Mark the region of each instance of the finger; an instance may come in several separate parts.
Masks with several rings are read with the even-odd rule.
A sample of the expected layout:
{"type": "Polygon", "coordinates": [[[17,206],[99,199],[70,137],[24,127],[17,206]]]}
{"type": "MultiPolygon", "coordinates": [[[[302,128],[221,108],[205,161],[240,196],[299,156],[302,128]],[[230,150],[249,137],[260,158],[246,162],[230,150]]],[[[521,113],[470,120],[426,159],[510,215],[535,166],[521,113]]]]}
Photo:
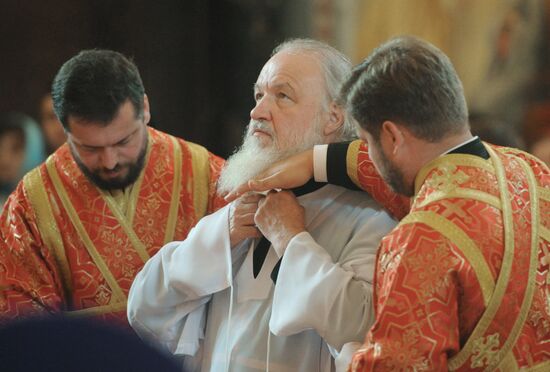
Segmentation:
{"type": "Polygon", "coordinates": [[[253,192],[248,192],[250,193],[246,193],[238,200],[240,200],[244,203],[249,204],[257,204],[257,203],[260,199],[264,197],[262,194],[260,194],[253,192]]]}
{"type": "Polygon", "coordinates": [[[241,239],[261,237],[262,235],[259,229],[255,227],[244,227],[239,230],[239,236],[241,239]]]}
{"type": "Polygon", "coordinates": [[[259,192],[263,192],[271,190],[275,188],[275,180],[277,176],[278,178],[279,173],[276,173],[272,175],[265,178],[253,179],[248,182],[248,186],[251,191],[259,192]]]}
{"type": "Polygon", "coordinates": [[[230,202],[235,200],[242,196],[244,194],[251,191],[248,185],[248,183],[244,183],[239,186],[227,194],[224,198],[227,202],[230,202]]]}
{"type": "Polygon", "coordinates": [[[244,214],[237,216],[235,216],[234,221],[234,225],[237,226],[253,226],[255,225],[254,218],[255,214],[255,210],[250,213],[244,214]]]}

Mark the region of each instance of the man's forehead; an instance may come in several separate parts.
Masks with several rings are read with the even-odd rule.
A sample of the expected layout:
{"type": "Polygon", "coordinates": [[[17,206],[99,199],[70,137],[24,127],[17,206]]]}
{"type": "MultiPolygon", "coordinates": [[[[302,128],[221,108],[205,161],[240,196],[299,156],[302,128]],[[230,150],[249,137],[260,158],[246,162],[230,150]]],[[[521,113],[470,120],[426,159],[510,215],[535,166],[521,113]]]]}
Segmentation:
{"type": "Polygon", "coordinates": [[[324,78],[319,59],[314,55],[303,52],[282,51],[271,57],[263,67],[256,82],[255,87],[262,87],[266,85],[289,85],[293,88],[306,83],[312,83],[323,82],[324,78]]]}

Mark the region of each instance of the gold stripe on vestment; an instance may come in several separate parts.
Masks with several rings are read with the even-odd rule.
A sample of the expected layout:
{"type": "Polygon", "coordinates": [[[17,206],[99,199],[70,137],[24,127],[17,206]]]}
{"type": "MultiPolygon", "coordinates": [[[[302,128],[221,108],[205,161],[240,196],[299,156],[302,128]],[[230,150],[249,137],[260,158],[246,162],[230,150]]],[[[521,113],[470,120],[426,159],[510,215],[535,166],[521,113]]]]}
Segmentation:
{"type": "Polygon", "coordinates": [[[193,189],[191,193],[194,203],[196,222],[206,214],[208,206],[208,199],[210,175],[210,168],[209,155],[206,149],[199,145],[190,142],[186,142],[191,156],[192,164],[192,169],[193,189]]]}
{"type": "Polygon", "coordinates": [[[414,223],[422,223],[427,225],[441,234],[455,245],[458,250],[463,254],[473,269],[480,285],[485,305],[488,303],[494,290],[495,284],[489,267],[484,257],[476,243],[461,229],[452,222],[445,218],[431,211],[415,211],[406,216],[400,223],[400,225],[414,223]]]}
{"type": "Polygon", "coordinates": [[[124,219],[128,221],[129,226],[133,226],[134,218],[142,183],[144,178],[146,168],[150,158],[150,152],[153,145],[153,141],[151,137],[147,131],[148,137],[147,142],[147,147],[144,164],[144,170],[140,172],[140,174],[138,178],[132,187],[128,202],[128,205],[126,211],[126,219],[124,219]]]}
{"type": "Polygon", "coordinates": [[[179,142],[174,137],[170,136],[173,149],[173,165],[174,173],[170,206],[164,240],[164,244],[173,241],[175,233],[179,204],[180,206],[181,183],[182,151],[179,142]]]}
{"type": "MultiPolygon", "coordinates": [[[[25,192],[36,215],[38,229],[45,244],[50,250],[60,271],[63,283],[64,292],[67,304],[71,303],[73,289],[72,282],[72,277],[62,238],[51,206],[51,202],[42,179],[40,172],[40,168],[35,168],[26,175],[23,180],[25,192]]],[[[53,158],[49,157],[47,162],[54,162],[53,158]]]]}
{"type": "Polygon", "coordinates": [[[100,306],[71,311],[69,312],[65,312],[64,315],[68,317],[87,317],[96,316],[104,314],[125,311],[127,306],[127,301],[121,301],[123,302],[118,302],[106,305],[100,306]]]}
{"type": "Polygon", "coordinates": [[[509,351],[503,359],[499,366],[500,371],[507,372],[515,372],[519,371],[519,367],[513,351],[509,351]]]}
{"type": "Polygon", "coordinates": [[[523,370],[527,372],[545,372],[550,371],[550,360],[548,360],[543,362],[542,362],[533,366],[524,368],[523,370]]]}
{"type": "MultiPolygon", "coordinates": [[[[502,358],[509,353],[512,353],[512,348],[516,343],[522,329],[524,325],[531,307],[536,287],[536,277],[538,262],[538,253],[537,255],[539,240],[538,234],[539,218],[539,204],[536,179],[531,169],[525,161],[519,157],[517,158],[526,176],[530,191],[531,215],[531,242],[530,259],[528,275],[528,280],[523,300],[518,316],[507,338],[499,352],[499,357],[502,358]]],[[[488,367],[492,370],[498,366],[494,364],[488,367]]]]}
{"type": "Polygon", "coordinates": [[[476,200],[490,205],[500,210],[501,208],[501,202],[499,198],[492,195],[488,193],[477,190],[470,189],[458,187],[456,189],[449,191],[436,191],[429,194],[425,199],[420,202],[415,202],[415,207],[421,208],[433,202],[453,198],[467,199],[476,200]]]}
{"type": "Polygon", "coordinates": [[[126,302],[126,297],[94,245],[80,219],[70,200],[58,174],[53,162],[46,162],[48,173],[65,209],[69,215],[71,221],[78,233],[88,252],[101,273],[113,291],[113,295],[110,301],[119,302],[126,302]]]}
{"type": "Polygon", "coordinates": [[[347,173],[350,178],[354,184],[358,187],[362,189],[362,187],[358,177],[358,168],[359,164],[358,157],[359,151],[362,141],[360,140],[356,140],[350,143],[346,155],[346,161],[347,173]]]}
{"type": "MultiPolygon", "coordinates": [[[[476,344],[483,344],[485,337],[490,338],[494,336],[498,339],[499,334],[491,335],[486,335],[486,332],[493,320],[495,315],[500,307],[508,285],[514,256],[515,247],[512,215],[511,200],[509,196],[505,171],[500,158],[490,146],[486,146],[494,166],[499,190],[502,203],[502,208],[504,231],[504,247],[503,260],[500,272],[496,282],[495,289],[487,306],[476,326],[463,347],[456,355],[449,359],[448,366],[450,370],[455,370],[462,366],[473,354],[476,348],[476,344]]],[[[487,362],[489,358],[487,358],[483,361],[487,362]]]]}

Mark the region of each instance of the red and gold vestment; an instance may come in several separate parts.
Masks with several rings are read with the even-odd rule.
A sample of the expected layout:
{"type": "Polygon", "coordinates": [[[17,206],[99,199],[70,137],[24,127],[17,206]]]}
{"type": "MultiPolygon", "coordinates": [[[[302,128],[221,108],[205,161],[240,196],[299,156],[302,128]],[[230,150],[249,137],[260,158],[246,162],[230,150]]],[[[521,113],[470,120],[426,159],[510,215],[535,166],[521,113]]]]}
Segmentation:
{"type": "MultiPolygon", "coordinates": [[[[488,160],[468,154],[449,154],[439,157],[423,167],[416,178],[415,193],[409,213],[391,233],[383,239],[379,250],[375,278],[375,299],[376,321],[366,337],[365,344],[355,353],[350,370],[355,371],[441,371],[445,370],[476,371],[492,370],[511,371],[522,369],[538,371],[550,371],[550,170],[541,161],[519,150],[485,145],[490,156],[488,160]]],[[[375,173],[365,144],[357,142],[351,144],[347,156],[349,177],[366,190],[380,184],[380,180],[373,181],[375,173]]],[[[384,193],[371,193],[382,205],[395,204],[398,199],[381,197],[384,193]]]]}
{"type": "Polygon", "coordinates": [[[85,177],[74,161],[67,143],[59,149],[43,164],[28,174],[7,201],[0,219],[0,319],[5,322],[24,316],[63,312],[68,315],[97,317],[126,323],[126,298],[134,277],[148,259],[167,242],[184,239],[190,230],[202,216],[222,206],[224,202],[216,193],[216,182],[224,161],[200,146],[148,128],[148,146],[144,169],[136,182],[120,195],[100,190],[85,177]]]}

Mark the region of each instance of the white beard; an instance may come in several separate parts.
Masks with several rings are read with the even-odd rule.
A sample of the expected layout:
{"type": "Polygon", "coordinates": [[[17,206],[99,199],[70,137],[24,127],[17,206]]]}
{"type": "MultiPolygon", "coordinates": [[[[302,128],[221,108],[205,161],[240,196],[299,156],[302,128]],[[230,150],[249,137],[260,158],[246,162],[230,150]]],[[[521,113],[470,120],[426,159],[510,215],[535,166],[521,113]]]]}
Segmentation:
{"type": "Polygon", "coordinates": [[[251,121],[245,133],[244,141],[240,148],[228,159],[221,173],[218,183],[218,191],[222,194],[226,193],[247,182],[255,177],[264,171],[276,162],[290,156],[311,148],[315,145],[324,143],[324,137],[317,121],[304,135],[297,135],[293,136],[288,140],[289,144],[282,149],[280,145],[276,140],[275,134],[271,128],[265,124],[251,121]],[[261,127],[265,131],[271,134],[273,141],[271,144],[263,146],[257,138],[251,134],[251,127],[255,126],[261,127]]]}

